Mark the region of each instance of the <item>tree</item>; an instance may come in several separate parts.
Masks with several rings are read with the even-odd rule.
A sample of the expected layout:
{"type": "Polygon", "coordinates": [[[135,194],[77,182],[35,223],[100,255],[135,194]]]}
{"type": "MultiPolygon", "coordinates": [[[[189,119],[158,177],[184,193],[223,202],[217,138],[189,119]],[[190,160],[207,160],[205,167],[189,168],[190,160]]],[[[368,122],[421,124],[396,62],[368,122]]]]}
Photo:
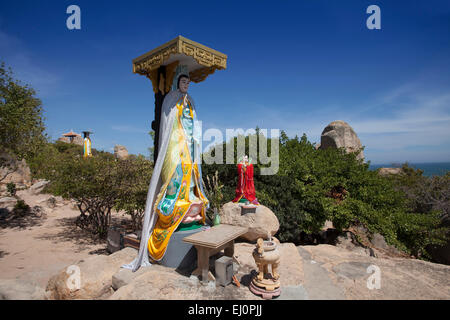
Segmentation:
{"type": "Polygon", "coordinates": [[[125,160],[121,160],[117,162],[118,174],[121,178],[121,184],[116,186],[118,190],[118,194],[115,207],[118,210],[123,210],[130,215],[132,222],[132,228],[136,231],[142,229],[142,221],[145,211],[146,202],[149,185],[151,178],[153,169],[151,161],[146,160],[144,156],[140,155],[136,157],[130,157],[125,160]]]}
{"type": "Polygon", "coordinates": [[[6,68],[5,63],[0,63],[0,148],[11,152],[20,158],[28,159],[34,156],[42,145],[48,139],[44,133],[45,128],[44,124],[43,111],[41,100],[35,97],[36,93],[34,89],[27,85],[22,84],[19,80],[14,79],[11,68],[6,68]]]}

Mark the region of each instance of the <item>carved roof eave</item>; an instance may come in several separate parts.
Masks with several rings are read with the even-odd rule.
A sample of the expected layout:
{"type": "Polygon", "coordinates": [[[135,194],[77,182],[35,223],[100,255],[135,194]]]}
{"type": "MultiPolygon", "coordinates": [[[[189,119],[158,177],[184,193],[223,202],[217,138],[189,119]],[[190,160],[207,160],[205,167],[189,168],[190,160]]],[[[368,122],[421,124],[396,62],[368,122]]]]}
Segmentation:
{"type": "Polygon", "coordinates": [[[157,69],[161,66],[175,63],[172,58],[177,55],[181,55],[193,58],[196,64],[190,66],[189,70],[191,81],[198,83],[206,79],[207,76],[213,73],[217,70],[221,70],[226,69],[227,55],[224,54],[181,36],[178,37],[155,49],[133,60],[133,72],[139,74],[147,76],[152,82],[155,91],[157,83],[157,69]]]}

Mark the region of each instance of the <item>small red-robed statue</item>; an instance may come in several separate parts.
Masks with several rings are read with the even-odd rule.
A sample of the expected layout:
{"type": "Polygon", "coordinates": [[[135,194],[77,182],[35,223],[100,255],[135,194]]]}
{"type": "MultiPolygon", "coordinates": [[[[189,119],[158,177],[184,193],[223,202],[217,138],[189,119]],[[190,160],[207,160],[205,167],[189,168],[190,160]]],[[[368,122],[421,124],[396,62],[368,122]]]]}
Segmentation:
{"type": "Polygon", "coordinates": [[[244,156],[242,160],[239,163],[237,167],[238,171],[238,182],[236,190],[236,197],[231,201],[235,202],[246,203],[247,201],[255,205],[259,205],[258,201],[255,194],[255,190],[253,178],[253,165],[247,156],[244,156]]]}

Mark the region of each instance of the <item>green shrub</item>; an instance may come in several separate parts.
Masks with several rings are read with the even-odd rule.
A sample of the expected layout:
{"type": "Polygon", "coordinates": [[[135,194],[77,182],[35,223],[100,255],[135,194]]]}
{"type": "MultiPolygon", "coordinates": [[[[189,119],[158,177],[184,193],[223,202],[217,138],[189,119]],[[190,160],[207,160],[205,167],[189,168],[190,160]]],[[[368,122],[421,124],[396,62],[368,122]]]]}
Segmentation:
{"type": "Polygon", "coordinates": [[[75,157],[69,154],[62,154],[58,159],[53,170],[47,178],[51,181],[47,189],[54,194],[61,196],[67,199],[74,199],[81,213],[76,222],[79,227],[88,230],[102,238],[106,237],[109,226],[111,222],[111,211],[115,204],[119,192],[117,186],[121,184],[121,179],[117,172],[117,168],[116,161],[112,155],[108,156],[100,156],[88,158],[84,158],[79,155],[75,157]]]}
{"type": "Polygon", "coordinates": [[[10,182],[5,186],[7,187],[7,191],[12,197],[16,195],[16,191],[17,191],[15,183],[11,182],[10,182]]]}
{"type": "Polygon", "coordinates": [[[24,215],[30,211],[30,208],[28,204],[26,204],[24,200],[21,199],[17,201],[13,209],[13,213],[18,216],[20,216],[24,215]]]}

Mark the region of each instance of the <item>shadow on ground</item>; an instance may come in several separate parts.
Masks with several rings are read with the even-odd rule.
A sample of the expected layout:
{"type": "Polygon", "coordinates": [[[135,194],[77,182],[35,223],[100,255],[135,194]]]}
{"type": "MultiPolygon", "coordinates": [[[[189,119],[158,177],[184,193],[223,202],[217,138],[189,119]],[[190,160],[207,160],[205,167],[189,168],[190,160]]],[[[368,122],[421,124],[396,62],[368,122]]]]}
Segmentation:
{"type": "Polygon", "coordinates": [[[9,254],[10,253],[0,250],[0,259],[9,254]]]}
{"type": "Polygon", "coordinates": [[[73,243],[79,247],[76,251],[77,253],[84,250],[93,245],[102,244],[106,244],[106,240],[102,239],[99,239],[99,237],[91,233],[76,226],[76,221],[77,217],[72,217],[68,218],[63,218],[55,220],[55,228],[61,229],[55,233],[51,233],[40,236],[35,238],[42,240],[47,240],[51,241],[55,243],[65,242],[69,242],[73,243]]]}
{"type": "Polygon", "coordinates": [[[2,216],[0,220],[0,229],[5,229],[9,228],[14,229],[12,228],[24,229],[37,226],[41,226],[47,217],[44,211],[38,206],[31,208],[27,211],[18,213],[14,211],[2,216]]]}
{"type": "Polygon", "coordinates": [[[241,286],[242,285],[248,287],[250,284],[253,278],[257,276],[257,274],[256,270],[252,270],[250,273],[242,275],[240,279],[241,286]]]}
{"type": "MultiPolygon", "coordinates": [[[[88,249],[93,245],[104,245],[104,248],[102,248],[90,251],[89,254],[94,255],[110,255],[106,248],[107,244],[106,239],[99,238],[98,236],[87,230],[82,229],[76,225],[77,217],[71,217],[69,218],[60,218],[55,221],[55,226],[60,230],[56,233],[47,234],[37,237],[37,239],[49,240],[55,243],[65,242],[69,242],[76,245],[78,247],[75,252],[79,252],[88,249]]],[[[124,226],[124,219],[114,217],[111,221],[111,227],[116,226],[124,226]]]]}

